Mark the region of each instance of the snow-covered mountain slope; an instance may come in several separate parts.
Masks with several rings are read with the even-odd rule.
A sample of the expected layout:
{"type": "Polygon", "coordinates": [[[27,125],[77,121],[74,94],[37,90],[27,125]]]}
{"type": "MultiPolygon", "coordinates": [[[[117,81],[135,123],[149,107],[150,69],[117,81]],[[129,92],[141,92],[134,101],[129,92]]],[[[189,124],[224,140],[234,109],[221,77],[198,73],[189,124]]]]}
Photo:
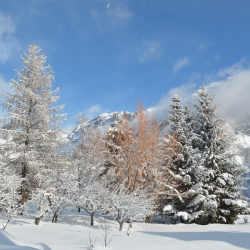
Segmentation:
{"type": "Polygon", "coordinates": [[[68,135],[68,138],[71,142],[76,143],[78,140],[80,136],[80,132],[85,127],[93,126],[95,128],[106,130],[109,128],[110,123],[114,122],[115,116],[116,115],[117,116],[116,120],[120,120],[123,118],[122,117],[126,116],[128,120],[131,120],[136,115],[132,113],[125,111],[126,112],[120,111],[122,112],[115,112],[108,114],[109,113],[104,113],[100,115],[89,120],[88,121],[76,126],[72,132],[68,135]]]}

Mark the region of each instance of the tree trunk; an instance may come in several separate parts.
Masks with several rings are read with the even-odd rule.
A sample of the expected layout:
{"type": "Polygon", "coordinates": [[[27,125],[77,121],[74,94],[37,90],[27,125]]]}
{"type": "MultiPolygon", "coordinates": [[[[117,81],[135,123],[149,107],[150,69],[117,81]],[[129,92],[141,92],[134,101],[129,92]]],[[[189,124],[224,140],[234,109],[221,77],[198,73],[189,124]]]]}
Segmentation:
{"type": "Polygon", "coordinates": [[[214,218],[211,214],[210,216],[210,223],[213,224],[214,224],[214,218]]]}
{"type": "Polygon", "coordinates": [[[78,212],[80,212],[80,207],[78,207],[78,212]]]}
{"type": "Polygon", "coordinates": [[[54,213],[52,220],[52,223],[57,223],[58,218],[58,214],[54,213]]]}
{"type": "Polygon", "coordinates": [[[121,221],[123,222],[120,222],[120,226],[119,231],[122,231],[123,223],[125,222],[121,221]]]}
{"type": "Polygon", "coordinates": [[[21,204],[24,205],[25,197],[25,189],[22,185],[22,192],[21,190],[22,199],[21,204]]]}
{"type": "Polygon", "coordinates": [[[147,216],[145,221],[146,223],[150,223],[154,215],[154,214],[147,216]]]}
{"type": "Polygon", "coordinates": [[[95,225],[94,224],[94,212],[92,212],[91,215],[91,226],[95,225]]]}
{"type": "Polygon", "coordinates": [[[58,217],[57,213],[55,216],[55,223],[57,223],[58,217]]]}
{"type": "Polygon", "coordinates": [[[37,218],[35,218],[35,225],[39,225],[41,217],[37,218]]]}
{"type": "Polygon", "coordinates": [[[26,183],[25,179],[26,177],[26,173],[27,171],[25,163],[23,163],[22,174],[23,182],[22,180],[21,191],[21,195],[22,197],[21,204],[24,205],[25,199],[25,195],[26,183]]]}
{"type": "Polygon", "coordinates": [[[132,228],[132,221],[130,219],[126,222],[129,223],[130,228],[132,228]]]}

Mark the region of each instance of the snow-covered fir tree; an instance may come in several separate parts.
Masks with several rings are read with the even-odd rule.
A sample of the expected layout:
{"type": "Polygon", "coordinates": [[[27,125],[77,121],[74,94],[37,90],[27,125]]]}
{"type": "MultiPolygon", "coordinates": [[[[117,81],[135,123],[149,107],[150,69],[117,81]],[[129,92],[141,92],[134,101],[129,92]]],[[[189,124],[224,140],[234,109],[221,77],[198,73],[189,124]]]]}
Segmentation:
{"type": "Polygon", "coordinates": [[[167,180],[172,182],[173,189],[171,193],[169,193],[165,200],[165,205],[172,205],[170,210],[164,209],[165,214],[173,215],[176,219],[178,218],[177,213],[184,212],[186,211],[186,206],[188,202],[192,197],[194,193],[192,187],[194,179],[192,173],[198,162],[198,151],[192,147],[193,142],[196,137],[192,129],[192,125],[193,121],[191,112],[188,106],[183,107],[181,104],[181,98],[175,94],[172,98],[171,108],[169,112],[168,120],[170,128],[170,133],[163,133],[161,146],[163,155],[163,166],[167,172],[166,177],[167,180]]]}
{"type": "Polygon", "coordinates": [[[20,192],[22,196],[21,203],[24,204],[25,200],[29,197],[31,189],[37,186],[35,178],[39,170],[43,167],[47,167],[51,166],[49,157],[56,153],[58,147],[63,145],[65,141],[60,126],[64,120],[65,114],[57,114],[65,106],[53,106],[60,97],[56,95],[59,89],[52,91],[51,84],[54,80],[53,72],[51,67],[45,65],[46,61],[46,56],[41,53],[41,49],[35,45],[30,45],[28,49],[28,53],[21,56],[23,67],[17,70],[17,80],[13,79],[10,85],[14,94],[2,94],[3,98],[1,103],[2,107],[8,111],[6,116],[0,118],[1,124],[0,132],[5,143],[1,145],[1,153],[3,157],[3,164],[7,167],[14,169],[14,172],[22,177],[22,183],[20,188],[20,192]]]}
{"type": "Polygon", "coordinates": [[[233,136],[223,129],[224,119],[217,116],[218,104],[213,105],[213,100],[215,96],[211,93],[207,93],[207,86],[202,86],[197,92],[198,105],[195,106],[197,110],[195,131],[198,136],[195,145],[202,154],[204,162],[195,168],[193,172],[196,184],[192,187],[195,191],[195,195],[187,205],[191,212],[195,213],[198,216],[193,216],[194,221],[199,224],[218,223],[234,223],[237,218],[237,214],[242,213],[247,211],[247,202],[241,198],[241,189],[240,185],[245,179],[241,179],[241,175],[247,172],[247,168],[235,160],[235,155],[231,152],[230,148],[233,140],[233,136]]]}
{"type": "MultiPolygon", "coordinates": [[[[176,95],[172,99],[172,103],[170,104],[171,108],[169,111],[168,121],[171,129],[171,133],[181,145],[181,149],[179,153],[174,162],[174,163],[178,169],[180,174],[183,175],[188,174],[191,170],[196,165],[199,160],[198,158],[197,151],[193,147],[193,142],[197,137],[193,130],[193,120],[191,112],[188,105],[184,106],[180,104],[182,99],[176,95]]],[[[190,178],[189,176],[185,178],[190,178]]]]}

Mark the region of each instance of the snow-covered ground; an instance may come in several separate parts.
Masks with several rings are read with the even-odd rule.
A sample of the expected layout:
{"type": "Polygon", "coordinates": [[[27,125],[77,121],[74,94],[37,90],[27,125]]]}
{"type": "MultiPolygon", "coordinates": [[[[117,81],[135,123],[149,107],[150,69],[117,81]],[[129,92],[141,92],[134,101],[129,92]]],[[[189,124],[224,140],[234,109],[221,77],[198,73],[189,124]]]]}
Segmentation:
{"type": "Polygon", "coordinates": [[[91,249],[85,243],[89,243],[89,235],[90,231],[93,242],[96,238],[95,250],[103,249],[122,250],[151,250],[155,249],[160,250],[165,250],[169,249],[174,250],[180,249],[191,250],[210,249],[214,250],[219,249],[224,249],[228,250],[237,249],[250,249],[250,215],[249,218],[249,223],[244,223],[242,218],[246,216],[241,216],[236,225],[226,225],[216,224],[204,226],[192,224],[179,224],[175,225],[157,224],[134,223],[129,237],[126,232],[129,224],[125,224],[122,232],[118,231],[118,223],[112,219],[110,223],[112,231],[109,236],[115,235],[107,248],[102,248],[103,238],[103,232],[101,228],[103,221],[101,217],[95,218],[95,226],[90,227],[90,217],[84,212],[79,213],[72,211],[63,214],[59,216],[59,220],[57,224],[52,224],[50,216],[41,221],[40,226],[34,225],[34,219],[31,215],[14,219],[6,228],[6,232],[12,236],[7,235],[3,232],[0,233],[0,249],[6,249],[11,250],[18,249],[39,249],[46,250],[50,249],[55,250],[76,250],[91,249]],[[14,245],[25,246],[25,241],[29,247],[19,247],[14,245]],[[33,243],[43,243],[49,247],[39,244],[33,243]]]}

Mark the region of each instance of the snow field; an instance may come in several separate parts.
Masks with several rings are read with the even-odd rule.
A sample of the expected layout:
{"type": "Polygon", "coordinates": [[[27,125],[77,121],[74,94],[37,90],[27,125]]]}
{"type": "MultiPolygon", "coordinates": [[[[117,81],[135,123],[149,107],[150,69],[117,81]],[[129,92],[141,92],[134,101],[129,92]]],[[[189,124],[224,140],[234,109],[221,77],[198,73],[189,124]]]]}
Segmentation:
{"type": "MultiPolygon", "coordinates": [[[[15,237],[18,245],[25,245],[18,242],[22,241],[27,243],[31,248],[4,248],[2,241],[0,244],[0,249],[39,249],[46,250],[50,249],[55,250],[69,250],[92,249],[84,243],[89,243],[89,234],[91,231],[91,238],[93,242],[96,238],[95,250],[105,249],[110,250],[136,250],[140,249],[145,250],[151,250],[155,249],[160,250],[166,249],[177,250],[183,249],[188,250],[210,249],[214,250],[219,249],[233,250],[238,249],[250,249],[250,243],[249,239],[250,231],[250,222],[245,225],[243,221],[244,215],[239,216],[238,224],[232,225],[212,224],[204,226],[193,224],[179,224],[175,225],[157,224],[134,223],[129,237],[126,232],[129,224],[125,223],[122,232],[118,231],[119,225],[115,220],[109,220],[112,231],[109,236],[115,235],[107,248],[102,247],[103,239],[103,232],[101,228],[103,220],[100,216],[95,217],[95,224],[92,228],[90,225],[90,216],[83,212],[79,213],[75,211],[66,211],[58,217],[58,223],[51,223],[51,218],[48,217],[41,221],[39,226],[34,225],[34,218],[30,215],[18,217],[11,222],[5,231],[15,237]],[[41,242],[50,248],[41,245],[35,245],[33,244],[41,242]]],[[[250,216],[248,215],[248,220],[250,221],[250,216]]]]}

